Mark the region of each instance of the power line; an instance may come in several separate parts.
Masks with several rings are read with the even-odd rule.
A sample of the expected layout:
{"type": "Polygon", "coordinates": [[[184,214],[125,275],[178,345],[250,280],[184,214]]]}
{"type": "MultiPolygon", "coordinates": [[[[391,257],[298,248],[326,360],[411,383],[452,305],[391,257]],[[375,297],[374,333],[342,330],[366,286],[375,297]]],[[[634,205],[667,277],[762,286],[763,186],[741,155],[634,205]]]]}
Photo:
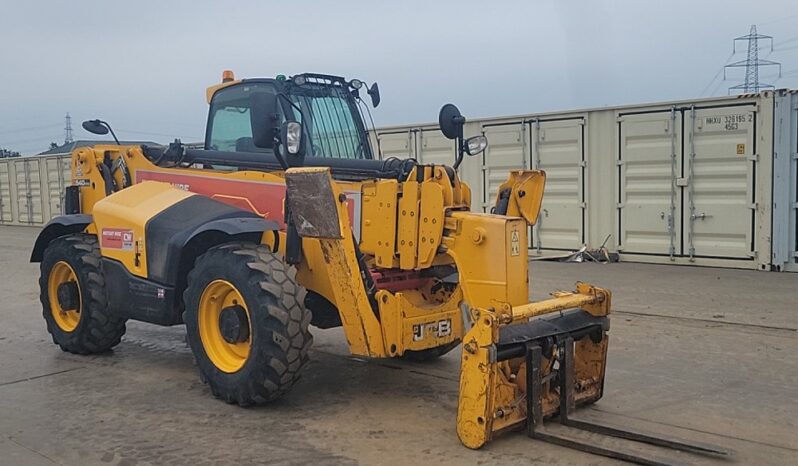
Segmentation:
{"type": "Polygon", "coordinates": [[[792,14],[794,15],[780,17],[770,21],[764,22],[759,22],[760,25],[769,25],[789,20],[794,18],[798,18],[798,14],[792,14]]]}
{"type": "MultiPolygon", "coordinates": [[[[55,136],[43,137],[38,137],[36,138],[19,140],[5,141],[0,142],[0,144],[7,145],[16,145],[20,144],[37,142],[50,141],[50,142],[60,139],[60,134],[55,136]]],[[[46,143],[49,144],[49,142],[46,143]]]]}
{"type": "Polygon", "coordinates": [[[719,80],[716,86],[714,87],[709,95],[710,96],[715,96],[722,85],[724,84],[725,80],[726,79],[721,79],[723,80],[719,80]]]}
{"type": "Polygon", "coordinates": [[[794,37],[779,41],[774,44],[774,47],[779,47],[777,46],[783,45],[787,43],[798,41],[798,36],[797,36],[795,37],[794,37]]]}
{"type": "Polygon", "coordinates": [[[710,87],[725,69],[725,65],[734,54],[734,52],[732,52],[724,61],[724,65],[720,67],[720,68],[716,74],[705,87],[703,91],[699,94],[699,97],[703,96],[710,87]]]}
{"type": "Polygon", "coordinates": [[[159,133],[154,132],[136,131],[122,129],[118,129],[117,132],[122,133],[126,133],[135,134],[156,136],[171,137],[177,137],[179,138],[184,137],[188,139],[202,139],[201,137],[193,136],[159,133]]]}
{"type": "Polygon", "coordinates": [[[33,131],[52,128],[61,126],[61,124],[53,124],[47,125],[34,127],[30,127],[8,130],[0,131],[0,134],[8,134],[33,131]]]}

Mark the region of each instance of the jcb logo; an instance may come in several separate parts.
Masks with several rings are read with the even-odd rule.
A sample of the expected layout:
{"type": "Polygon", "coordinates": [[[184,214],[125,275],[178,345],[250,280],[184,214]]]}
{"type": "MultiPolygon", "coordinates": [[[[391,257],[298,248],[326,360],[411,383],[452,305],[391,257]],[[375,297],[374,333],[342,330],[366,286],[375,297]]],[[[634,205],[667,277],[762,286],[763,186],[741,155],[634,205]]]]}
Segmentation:
{"type": "Polygon", "coordinates": [[[433,335],[437,338],[443,338],[451,335],[452,329],[451,319],[445,319],[440,321],[413,325],[413,341],[422,341],[426,336],[433,335]]]}

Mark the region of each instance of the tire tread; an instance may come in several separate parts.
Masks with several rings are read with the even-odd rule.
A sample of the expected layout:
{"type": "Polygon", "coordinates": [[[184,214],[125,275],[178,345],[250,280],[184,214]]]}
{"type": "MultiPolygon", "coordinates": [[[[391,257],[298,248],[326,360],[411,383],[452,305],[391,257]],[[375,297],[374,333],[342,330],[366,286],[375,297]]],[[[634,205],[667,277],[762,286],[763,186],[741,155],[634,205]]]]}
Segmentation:
{"type": "Polygon", "coordinates": [[[311,314],[304,306],[305,289],[295,281],[296,271],[266,246],[249,243],[227,243],[210,249],[198,258],[188,275],[187,286],[183,296],[186,309],[184,316],[191,345],[203,377],[207,382],[214,396],[227,402],[244,406],[265,403],[281,397],[299,380],[301,370],[308,360],[308,350],[314,339],[308,329],[311,314]],[[254,303],[246,303],[251,312],[262,312],[262,320],[251,319],[251,323],[262,322],[260,334],[264,344],[252,344],[249,359],[239,371],[246,371],[243,381],[231,389],[224,380],[227,375],[215,368],[205,354],[195,323],[197,319],[196,311],[204,284],[201,277],[206,269],[220,266],[224,268],[231,267],[245,272],[247,285],[256,298],[254,303]]]}
{"type": "Polygon", "coordinates": [[[94,235],[79,233],[58,238],[52,241],[45,251],[41,265],[40,286],[40,298],[43,308],[43,316],[47,324],[47,329],[54,341],[63,351],[78,354],[92,354],[106,352],[118,344],[126,331],[126,318],[119,316],[109,309],[104,277],[101,270],[101,254],[97,239],[94,235]],[[50,312],[48,289],[48,272],[52,262],[71,259],[77,264],[72,264],[81,285],[81,295],[84,300],[81,304],[81,320],[77,328],[71,332],[63,332],[57,325],[50,312]]]}

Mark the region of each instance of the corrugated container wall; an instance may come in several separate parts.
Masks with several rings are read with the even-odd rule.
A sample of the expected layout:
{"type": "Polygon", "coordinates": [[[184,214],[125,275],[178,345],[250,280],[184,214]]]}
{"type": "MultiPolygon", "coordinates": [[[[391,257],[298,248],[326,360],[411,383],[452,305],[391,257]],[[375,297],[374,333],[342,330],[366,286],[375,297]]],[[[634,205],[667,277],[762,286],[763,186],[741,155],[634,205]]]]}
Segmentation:
{"type": "MultiPolygon", "coordinates": [[[[472,210],[487,212],[494,203],[498,185],[505,180],[510,168],[540,168],[547,172],[547,182],[541,214],[529,237],[532,255],[546,255],[576,250],[585,245],[593,249],[604,245],[627,261],[689,264],[760,269],[796,268],[795,218],[798,201],[794,177],[789,181],[793,201],[785,211],[783,247],[786,267],[776,267],[772,257],[773,206],[774,144],[795,133],[795,99],[790,100],[793,129],[775,135],[774,121],[777,103],[795,94],[783,91],[751,95],[473,120],[466,122],[465,135],[486,134],[490,145],[484,155],[465,159],[459,174],[473,188],[472,210]]],[[[453,163],[454,143],[444,140],[432,124],[377,128],[375,138],[379,141],[381,157],[414,157],[423,163],[453,163]]],[[[796,175],[795,141],[788,162],[793,164],[790,173],[796,175]]]]}
{"type": "Polygon", "coordinates": [[[774,142],[773,157],[774,163],[773,190],[773,244],[772,263],[775,270],[798,272],[798,93],[794,91],[777,91],[774,108],[774,142]]]}
{"type": "Polygon", "coordinates": [[[0,224],[21,225],[41,225],[63,212],[63,198],[65,187],[70,183],[69,155],[44,157],[27,157],[4,159],[0,160],[0,224]]]}

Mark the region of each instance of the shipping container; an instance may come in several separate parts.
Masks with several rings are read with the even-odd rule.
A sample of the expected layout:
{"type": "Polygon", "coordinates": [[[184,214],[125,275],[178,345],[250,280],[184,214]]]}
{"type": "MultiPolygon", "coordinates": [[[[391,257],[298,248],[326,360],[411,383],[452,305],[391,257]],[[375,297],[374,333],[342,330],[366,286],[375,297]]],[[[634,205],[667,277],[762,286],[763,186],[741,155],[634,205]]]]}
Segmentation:
{"type": "Polygon", "coordinates": [[[41,164],[43,160],[37,157],[15,158],[11,163],[13,173],[12,180],[16,185],[16,204],[18,215],[18,223],[30,225],[39,225],[44,223],[44,195],[42,187],[41,164]]]}
{"type": "Polygon", "coordinates": [[[10,175],[10,164],[7,159],[5,160],[0,160],[0,224],[9,224],[13,222],[13,214],[12,207],[13,203],[12,194],[12,187],[10,175]]]}
{"type": "Polygon", "coordinates": [[[48,220],[56,216],[63,214],[63,204],[65,188],[70,182],[70,156],[57,156],[45,158],[42,166],[45,171],[46,200],[45,206],[47,209],[47,213],[46,217],[48,220]]]}
{"type": "MultiPolygon", "coordinates": [[[[469,120],[464,130],[466,136],[485,134],[489,140],[488,150],[478,156],[466,157],[457,172],[472,188],[472,211],[489,212],[495,201],[497,187],[511,169],[540,168],[548,174],[541,214],[529,237],[530,254],[541,257],[605,245],[626,261],[798,271],[798,95],[795,91],[781,90],[747,95],[469,120]]],[[[63,211],[63,191],[69,183],[69,155],[0,160],[0,224],[41,225],[63,211]]],[[[434,123],[378,128],[371,136],[380,158],[412,158],[427,164],[453,164],[456,152],[455,143],[445,138],[434,123]]]]}
{"type": "Polygon", "coordinates": [[[798,92],[782,90],[776,93],[774,113],[774,146],[773,155],[774,165],[773,188],[773,255],[772,260],[774,270],[798,272],[798,92]]]}
{"type": "Polygon", "coordinates": [[[23,157],[0,160],[0,224],[23,225],[42,225],[54,217],[63,213],[63,199],[65,188],[70,182],[70,157],[63,155],[42,157],[23,157]]]}
{"type": "MultiPolygon", "coordinates": [[[[547,172],[547,183],[540,216],[530,235],[531,254],[543,256],[605,245],[626,261],[689,264],[768,270],[774,268],[772,235],[773,229],[774,148],[776,127],[774,121],[777,100],[793,92],[784,91],[736,96],[469,120],[465,128],[465,135],[485,134],[490,144],[481,157],[466,158],[460,171],[472,189],[472,210],[488,212],[495,202],[496,190],[511,169],[540,168],[547,172]]],[[[381,141],[380,157],[418,157],[418,135],[431,131],[434,125],[426,124],[377,128],[375,138],[381,141]]],[[[777,269],[795,269],[795,219],[798,202],[794,178],[796,171],[795,142],[789,161],[793,178],[783,181],[792,198],[789,209],[784,209],[784,266],[777,269]]],[[[454,145],[450,145],[448,160],[442,151],[434,163],[451,163],[454,159],[454,145]]],[[[795,107],[793,102],[791,122],[795,126],[795,107]]]]}

